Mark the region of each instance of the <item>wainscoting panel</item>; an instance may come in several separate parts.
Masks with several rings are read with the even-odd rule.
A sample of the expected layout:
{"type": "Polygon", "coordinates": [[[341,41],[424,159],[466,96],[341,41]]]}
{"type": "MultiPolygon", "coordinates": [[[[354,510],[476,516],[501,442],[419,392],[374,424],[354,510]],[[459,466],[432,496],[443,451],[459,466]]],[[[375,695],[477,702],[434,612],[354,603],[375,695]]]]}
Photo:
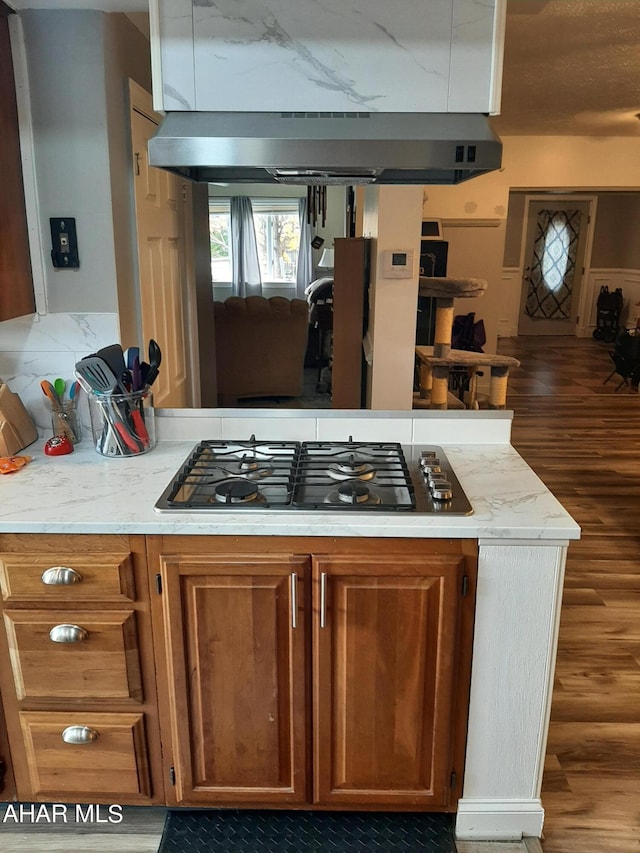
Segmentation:
{"type": "Polygon", "coordinates": [[[497,331],[498,337],[517,337],[519,306],[520,308],[521,284],[521,276],[519,267],[510,268],[503,268],[501,278],[501,288],[504,298],[502,303],[501,314],[497,322],[497,331]]]}

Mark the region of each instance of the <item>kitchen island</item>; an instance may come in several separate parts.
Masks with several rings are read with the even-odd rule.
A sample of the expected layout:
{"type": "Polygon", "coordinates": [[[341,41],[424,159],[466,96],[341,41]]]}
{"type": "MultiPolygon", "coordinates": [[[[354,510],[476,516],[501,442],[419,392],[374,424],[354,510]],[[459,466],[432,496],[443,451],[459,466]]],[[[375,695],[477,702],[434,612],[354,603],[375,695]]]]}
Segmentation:
{"type": "MultiPolygon", "coordinates": [[[[477,576],[467,737],[461,798],[457,802],[457,834],[460,839],[502,839],[541,834],[543,819],[540,789],[549,712],[564,564],[568,542],[579,537],[579,528],[509,444],[511,412],[275,412],[271,410],[157,411],[158,445],[149,453],[133,458],[107,459],[94,452],[86,438],[72,455],[56,459],[43,456],[40,445],[27,449],[34,461],[16,475],[0,478],[0,534],[96,535],[139,538],[166,543],[188,537],[222,539],[242,551],[244,542],[260,537],[274,537],[294,543],[299,554],[301,539],[330,542],[335,554],[343,543],[385,541],[381,561],[396,540],[472,541],[477,549],[477,576]],[[442,445],[473,508],[472,516],[419,516],[408,513],[283,512],[263,510],[157,514],[154,504],[196,442],[204,438],[248,438],[251,433],[274,440],[342,440],[351,434],[355,440],[396,441],[406,445],[442,445]]],[[[165,731],[171,731],[170,713],[159,709],[165,731]]],[[[133,732],[139,722],[130,715],[133,732]]],[[[154,556],[153,544],[145,552],[154,556]]],[[[164,608],[171,615],[171,601],[164,608]]]]}

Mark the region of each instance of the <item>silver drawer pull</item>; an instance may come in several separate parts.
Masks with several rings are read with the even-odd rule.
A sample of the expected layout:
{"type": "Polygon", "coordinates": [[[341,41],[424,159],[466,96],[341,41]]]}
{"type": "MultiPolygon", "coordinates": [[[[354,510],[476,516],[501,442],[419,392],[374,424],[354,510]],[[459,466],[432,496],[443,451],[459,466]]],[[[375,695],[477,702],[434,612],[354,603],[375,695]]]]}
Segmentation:
{"type": "Polygon", "coordinates": [[[98,739],[99,735],[97,731],[86,726],[73,725],[66,728],[62,733],[62,738],[65,743],[72,744],[88,744],[94,742],[98,739]]]}
{"type": "Polygon", "coordinates": [[[42,583],[48,585],[70,585],[82,581],[82,576],[75,570],[69,567],[58,566],[49,568],[42,573],[41,578],[42,583]]]}
{"type": "Polygon", "coordinates": [[[49,633],[49,637],[52,642],[59,643],[74,643],[86,640],[89,635],[85,629],[79,626],[71,624],[61,624],[53,627],[49,633]]]}

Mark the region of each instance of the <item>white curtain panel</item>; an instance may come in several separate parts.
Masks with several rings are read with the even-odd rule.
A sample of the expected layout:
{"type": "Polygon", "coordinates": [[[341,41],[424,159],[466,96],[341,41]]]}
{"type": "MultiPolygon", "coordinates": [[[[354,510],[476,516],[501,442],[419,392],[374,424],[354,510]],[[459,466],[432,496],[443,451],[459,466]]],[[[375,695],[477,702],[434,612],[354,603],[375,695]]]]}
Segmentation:
{"type": "Polygon", "coordinates": [[[262,295],[262,281],[261,277],[251,201],[248,197],[237,196],[230,199],[231,250],[233,288],[233,294],[239,296],[262,295]]]}
{"type": "Polygon", "coordinates": [[[311,241],[314,236],[314,229],[308,220],[308,204],[306,196],[299,199],[298,206],[300,229],[300,240],[297,263],[296,284],[296,296],[301,299],[305,298],[305,289],[311,282],[313,278],[313,252],[311,241]]]}

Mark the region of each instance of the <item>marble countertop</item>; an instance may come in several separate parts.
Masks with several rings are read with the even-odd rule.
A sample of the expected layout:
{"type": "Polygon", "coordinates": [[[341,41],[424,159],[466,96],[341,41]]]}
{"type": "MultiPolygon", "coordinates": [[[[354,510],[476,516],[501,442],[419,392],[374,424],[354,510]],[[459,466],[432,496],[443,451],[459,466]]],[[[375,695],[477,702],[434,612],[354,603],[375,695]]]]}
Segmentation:
{"type": "Polygon", "coordinates": [[[33,461],[17,473],[0,476],[0,532],[25,533],[83,533],[342,536],[365,537],[473,538],[510,541],[519,540],[563,541],[580,538],[579,526],[509,444],[441,444],[446,453],[475,511],[472,516],[418,515],[410,513],[348,513],[292,511],[214,511],[210,513],[156,513],[154,504],[197,442],[193,441],[160,441],[152,451],[141,456],[113,459],[100,456],[88,441],[81,443],[72,455],[51,458],[43,454],[43,440],[22,452],[33,456],[33,461]]]}

